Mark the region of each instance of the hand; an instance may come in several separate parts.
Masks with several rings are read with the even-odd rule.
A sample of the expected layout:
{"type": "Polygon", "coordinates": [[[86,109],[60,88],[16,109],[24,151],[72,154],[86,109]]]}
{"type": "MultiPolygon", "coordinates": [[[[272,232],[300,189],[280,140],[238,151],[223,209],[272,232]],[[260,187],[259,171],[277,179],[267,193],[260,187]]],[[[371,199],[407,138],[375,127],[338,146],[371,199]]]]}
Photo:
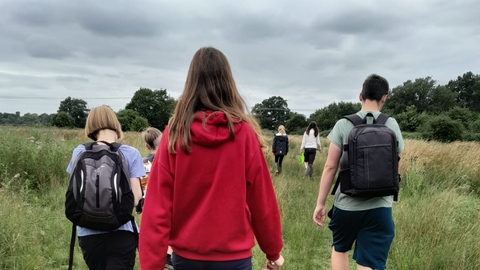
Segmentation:
{"type": "Polygon", "coordinates": [[[141,198],[136,207],[135,206],[136,212],[137,214],[141,214],[143,210],[144,200],[144,198],[141,198]]]}
{"type": "Polygon", "coordinates": [[[261,270],[266,269],[268,270],[273,269],[277,269],[281,267],[284,263],[284,259],[282,255],[280,255],[280,256],[277,260],[273,261],[267,261],[266,267],[261,270]]]}
{"type": "Polygon", "coordinates": [[[323,227],[326,216],[326,212],[325,207],[324,205],[317,205],[314,211],[313,216],[313,220],[318,226],[323,227]]]}

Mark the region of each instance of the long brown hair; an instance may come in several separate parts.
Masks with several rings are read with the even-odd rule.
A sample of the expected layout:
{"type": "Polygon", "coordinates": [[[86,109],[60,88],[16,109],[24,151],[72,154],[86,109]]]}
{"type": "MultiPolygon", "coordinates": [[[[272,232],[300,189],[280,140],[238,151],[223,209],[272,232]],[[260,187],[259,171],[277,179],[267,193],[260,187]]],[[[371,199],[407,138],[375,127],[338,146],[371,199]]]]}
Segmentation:
{"type": "Polygon", "coordinates": [[[319,132],[319,130],[315,121],[311,121],[306,129],[305,133],[308,135],[309,135],[310,130],[313,129],[314,129],[314,136],[317,137],[319,132]]]}
{"type": "Polygon", "coordinates": [[[225,55],[217,49],[212,47],[202,47],[194,55],[190,65],[183,93],[180,96],[172,116],[169,121],[169,130],[168,134],[169,142],[168,148],[170,153],[176,153],[175,147],[178,142],[181,148],[185,153],[189,153],[191,149],[189,145],[191,141],[191,135],[190,126],[197,112],[204,110],[210,110],[216,112],[223,112],[226,116],[231,139],[235,139],[234,127],[234,123],[240,121],[245,121],[253,128],[262,147],[266,146],[260,127],[252,115],[246,113],[247,107],[239,93],[236,86],[229,63],[225,55]]]}

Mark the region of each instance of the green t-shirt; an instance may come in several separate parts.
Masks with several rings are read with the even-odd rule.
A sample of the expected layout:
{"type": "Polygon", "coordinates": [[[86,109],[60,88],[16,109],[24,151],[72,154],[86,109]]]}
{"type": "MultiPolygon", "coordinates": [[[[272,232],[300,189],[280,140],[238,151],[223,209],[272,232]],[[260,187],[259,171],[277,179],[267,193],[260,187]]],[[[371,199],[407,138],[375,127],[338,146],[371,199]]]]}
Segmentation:
{"type": "MultiPolygon", "coordinates": [[[[335,191],[334,204],[337,208],[348,211],[359,211],[383,207],[392,207],[393,200],[393,196],[378,197],[370,198],[362,198],[352,197],[340,192],[340,187],[335,191]]],[[[342,118],[337,122],[332,130],[327,137],[329,140],[343,151],[343,145],[348,144],[348,137],[350,132],[353,128],[353,124],[346,119],[342,118]]],[[[404,141],[398,124],[394,118],[390,117],[387,120],[385,125],[395,132],[398,142],[398,153],[401,153],[404,149],[404,141]]],[[[367,111],[360,111],[356,113],[362,118],[365,118],[367,111]]],[[[372,112],[372,113],[376,119],[380,115],[380,111],[372,112]]],[[[368,124],[374,120],[367,119],[368,124]]]]}

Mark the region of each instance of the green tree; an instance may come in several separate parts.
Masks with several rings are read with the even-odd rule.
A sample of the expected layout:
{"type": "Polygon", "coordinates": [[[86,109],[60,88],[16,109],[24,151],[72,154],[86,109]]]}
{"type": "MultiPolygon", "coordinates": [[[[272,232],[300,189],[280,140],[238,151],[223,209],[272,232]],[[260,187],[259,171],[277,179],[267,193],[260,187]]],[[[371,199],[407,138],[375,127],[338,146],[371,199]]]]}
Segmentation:
{"type": "Polygon", "coordinates": [[[355,113],[361,109],[361,103],[343,102],[344,101],[337,103],[332,103],[325,107],[317,110],[309,116],[309,121],[315,121],[320,130],[320,131],[332,129],[337,121],[343,117],[343,116],[355,113]]]}
{"type": "Polygon", "coordinates": [[[295,112],[294,112],[292,113],[291,113],[288,119],[285,124],[286,131],[291,134],[295,134],[302,135],[308,123],[307,122],[306,118],[303,114],[299,114],[295,112]]]}
{"type": "Polygon", "coordinates": [[[85,125],[86,120],[88,113],[89,110],[87,108],[87,102],[81,99],[71,98],[72,97],[67,97],[66,99],[60,102],[60,105],[58,110],[57,111],[58,113],[63,112],[65,112],[71,116],[74,120],[74,126],[79,128],[83,128],[85,125]]]}
{"type": "Polygon", "coordinates": [[[20,119],[20,124],[22,125],[29,126],[33,126],[39,124],[39,121],[38,114],[34,113],[33,114],[29,113],[25,113],[20,119]]]}
{"type": "Polygon", "coordinates": [[[399,125],[402,131],[411,132],[415,132],[419,126],[421,126],[424,122],[426,118],[426,114],[424,111],[422,114],[418,114],[414,105],[411,105],[406,108],[405,112],[395,115],[395,118],[399,125]]]}
{"type": "Polygon", "coordinates": [[[64,128],[73,128],[75,123],[75,119],[69,114],[67,112],[61,111],[59,113],[55,114],[52,118],[52,126],[54,126],[64,128]]]}
{"type": "Polygon", "coordinates": [[[131,125],[136,118],[141,116],[139,114],[139,113],[133,110],[129,109],[122,109],[124,110],[119,110],[116,114],[119,121],[122,127],[122,130],[125,131],[131,131],[131,125]]]}
{"type": "Polygon", "coordinates": [[[468,108],[472,111],[476,112],[480,112],[480,75],[475,75],[470,71],[460,76],[458,76],[456,80],[452,80],[446,85],[452,92],[456,94],[456,101],[459,106],[468,108]]]}
{"type": "Polygon", "coordinates": [[[55,114],[51,114],[43,113],[38,116],[39,120],[38,120],[40,124],[46,126],[50,126],[52,122],[52,119],[55,114]]]}
{"type": "Polygon", "coordinates": [[[290,113],[290,109],[288,108],[288,104],[286,100],[279,96],[273,96],[269,98],[264,100],[260,103],[255,104],[252,109],[252,113],[258,120],[262,128],[272,130],[276,130],[279,125],[285,125],[287,118],[290,113]]]}
{"type": "Polygon", "coordinates": [[[1,123],[3,125],[17,125],[17,119],[19,118],[16,114],[8,113],[4,113],[2,114],[1,123]]]}
{"type": "Polygon", "coordinates": [[[125,109],[129,109],[137,112],[141,116],[147,119],[147,120],[150,125],[159,129],[162,131],[166,127],[175,107],[176,103],[174,99],[168,95],[166,89],[153,90],[146,88],[141,88],[136,91],[130,102],[126,105],[125,109]]]}
{"type": "Polygon", "coordinates": [[[437,82],[429,77],[424,78],[418,78],[413,81],[409,80],[403,83],[403,85],[396,87],[389,91],[387,101],[383,107],[383,111],[391,115],[396,115],[401,113],[405,111],[408,106],[415,106],[417,112],[420,113],[428,110],[429,107],[432,103],[432,98],[434,90],[437,88],[437,82]]]}
{"type": "Polygon", "coordinates": [[[427,108],[427,112],[433,114],[439,114],[442,112],[447,111],[456,105],[456,94],[451,91],[445,86],[437,86],[433,91],[431,95],[431,99],[428,107],[427,108]]]}
{"type": "Polygon", "coordinates": [[[456,121],[460,123],[464,126],[465,129],[470,130],[474,121],[475,121],[475,113],[474,113],[467,108],[459,107],[460,106],[455,106],[448,111],[447,114],[451,119],[456,121]]]}

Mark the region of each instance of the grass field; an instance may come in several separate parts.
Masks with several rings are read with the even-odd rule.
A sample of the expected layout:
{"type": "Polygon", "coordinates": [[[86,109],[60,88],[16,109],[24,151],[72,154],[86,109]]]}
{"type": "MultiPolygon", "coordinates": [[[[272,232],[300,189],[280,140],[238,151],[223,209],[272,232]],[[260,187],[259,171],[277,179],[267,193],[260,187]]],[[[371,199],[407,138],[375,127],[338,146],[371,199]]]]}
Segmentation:
{"type": "MultiPolygon", "coordinates": [[[[387,264],[388,269],[432,269],[480,269],[480,229],[479,225],[480,211],[480,145],[476,143],[465,143],[457,142],[449,144],[412,140],[407,140],[403,157],[401,194],[393,209],[396,228],[396,234],[387,264]]],[[[0,127],[0,246],[0,269],[67,269],[71,225],[63,213],[64,196],[68,180],[65,169],[74,147],[86,140],[82,130],[0,127]]],[[[286,260],[283,269],[292,270],[329,269],[331,232],[327,228],[319,228],[312,221],[321,173],[326,157],[328,141],[322,138],[324,151],[318,155],[314,165],[314,182],[302,177],[303,167],[298,160],[300,137],[290,136],[290,154],[285,158],[282,175],[272,178],[282,214],[284,245],[282,253],[286,260]]],[[[138,133],[127,133],[123,143],[136,147],[143,154],[147,153],[138,133]]],[[[264,262],[264,254],[255,246],[254,251],[254,269],[260,269],[264,262]]],[[[75,256],[75,269],[86,269],[78,247],[75,256]]],[[[273,170],[273,155],[266,149],[266,157],[273,170]]]]}

